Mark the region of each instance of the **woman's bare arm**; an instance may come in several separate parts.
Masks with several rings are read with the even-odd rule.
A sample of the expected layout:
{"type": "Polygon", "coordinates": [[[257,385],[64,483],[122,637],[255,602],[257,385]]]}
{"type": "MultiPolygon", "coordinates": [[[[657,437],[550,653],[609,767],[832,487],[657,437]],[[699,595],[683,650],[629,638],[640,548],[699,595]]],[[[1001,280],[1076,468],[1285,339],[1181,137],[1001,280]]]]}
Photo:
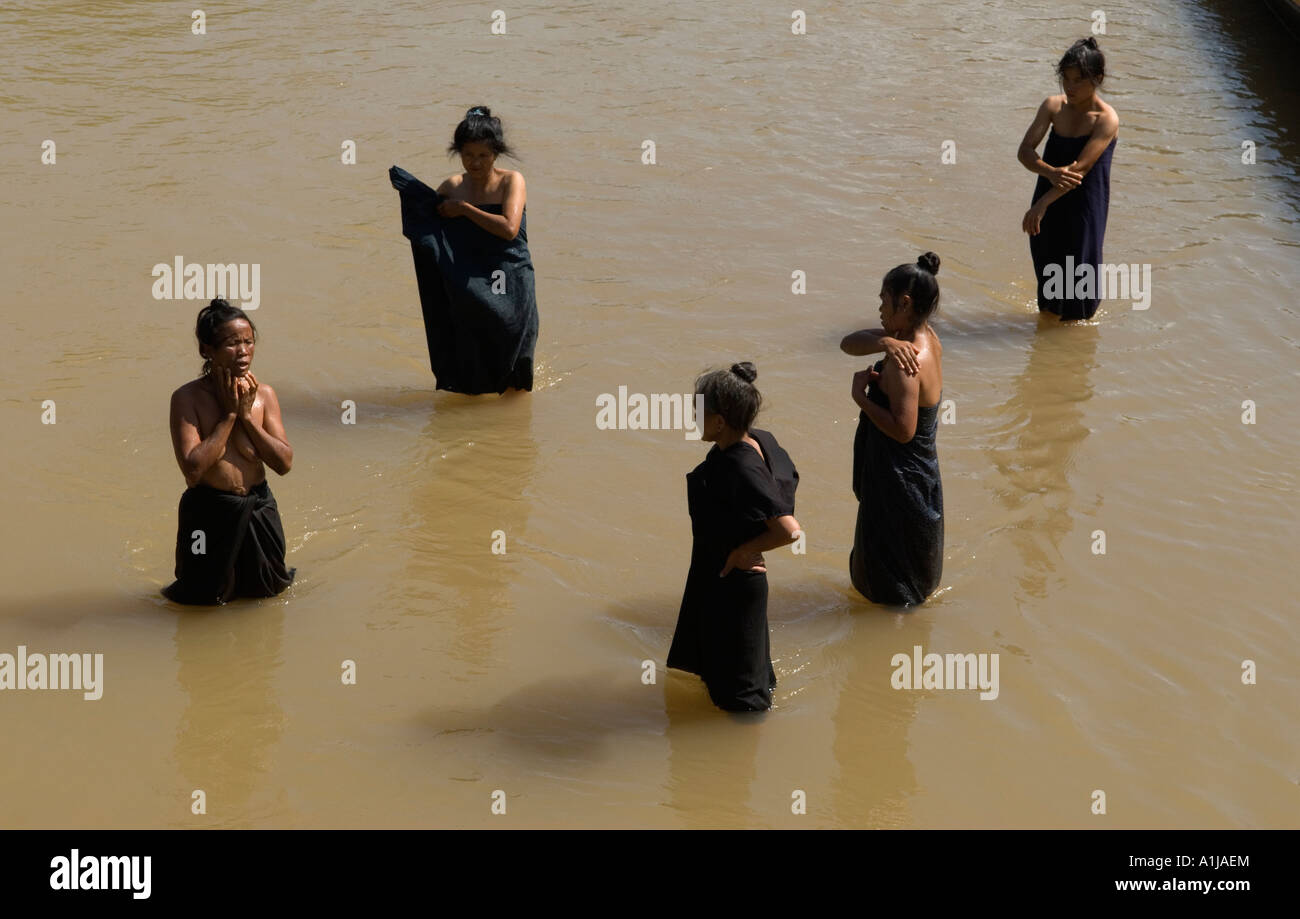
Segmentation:
{"type": "Polygon", "coordinates": [[[457,200],[448,200],[439,206],[439,212],[446,216],[462,216],[468,218],[483,229],[507,241],[512,240],[517,236],[522,220],[522,215],[526,200],[526,190],[523,176],[517,172],[511,174],[507,180],[507,187],[501,215],[490,214],[465,201],[457,200]]]}
{"type": "Polygon", "coordinates": [[[1092,168],[1117,135],[1119,119],[1112,110],[1103,112],[1078,159],[1064,168],[1071,175],[1079,178],[1052,187],[1035,202],[1026,213],[1022,221],[1022,230],[1035,236],[1040,230],[1042,216],[1050,205],[1076,187],[1092,168]]]}
{"type": "Polygon", "coordinates": [[[292,467],[293,453],[284,430],[277,396],[269,384],[259,384],[250,372],[248,376],[251,381],[252,387],[240,406],[239,420],[258,454],[265,464],[282,476],[287,474],[292,467]],[[252,408],[255,391],[263,394],[263,418],[261,426],[252,418],[252,408]],[[246,400],[247,408],[243,405],[246,400]]]}
{"type": "Polygon", "coordinates": [[[895,362],[886,361],[881,372],[880,384],[889,397],[890,408],[886,409],[868,399],[866,393],[870,371],[862,371],[854,376],[853,398],[855,402],[882,433],[901,443],[908,443],[915,435],[919,405],[919,379],[904,375],[895,362]]]}
{"type": "Polygon", "coordinates": [[[1059,109],[1059,104],[1054,97],[1047,97],[1039,107],[1018,148],[1017,158],[1029,171],[1048,177],[1053,168],[1038,156],[1037,149],[1051,126],[1054,116],[1059,109]]]}
{"type": "Polygon", "coordinates": [[[919,369],[919,352],[913,343],[893,338],[884,334],[884,330],[878,328],[851,333],[842,339],[840,346],[844,353],[855,356],[862,356],[883,351],[896,360],[908,375],[915,375],[919,369]]]}
{"type": "Polygon", "coordinates": [[[749,570],[767,570],[760,563],[750,567],[753,562],[764,552],[790,544],[798,539],[802,529],[792,514],[766,519],[766,528],[764,532],[739,546],[731,552],[720,575],[725,577],[732,569],[740,567],[749,570]]]}
{"type": "Polygon", "coordinates": [[[207,438],[201,437],[197,410],[193,391],[186,386],[173,392],[170,408],[170,428],[176,460],[184,476],[188,488],[200,483],[210,468],[224,456],[228,440],[237,420],[237,415],[233,408],[223,411],[221,418],[207,438]]]}

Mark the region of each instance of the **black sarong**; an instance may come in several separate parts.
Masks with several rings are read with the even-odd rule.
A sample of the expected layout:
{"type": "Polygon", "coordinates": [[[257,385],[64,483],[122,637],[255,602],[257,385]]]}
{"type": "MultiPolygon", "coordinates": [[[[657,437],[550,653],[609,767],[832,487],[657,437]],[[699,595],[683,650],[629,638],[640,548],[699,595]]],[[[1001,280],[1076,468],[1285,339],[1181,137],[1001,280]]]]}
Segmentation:
{"type": "MultiPolygon", "coordinates": [[[[402,233],[411,241],[431,368],[436,378],[436,389],[468,394],[502,393],[508,388],[533,389],[533,359],[539,324],[534,285],[534,270],[527,244],[526,207],[516,237],[508,241],[482,229],[466,217],[442,218],[437,212],[439,193],[395,165],[390,170],[390,180],[401,199],[402,233]]],[[[480,210],[502,209],[501,204],[475,204],[480,210]]]]}
{"type": "MultiPolygon", "coordinates": [[[[944,530],[943,499],[936,443],[939,404],[919,408],[915,436],[904,445],[880,431],[865,412],[860,412],[858,429],[855,437],[852,485],[859,503],[854,542],[849,558],[851,579],[855,589],[869,600],[884,605],[920,604],[939,585],[942,574],[944,530]]],[[[876,380],[869,384],[867,399],[888,410],[891,401],[876,380]]],[[[879,360],[873,367],[879,372],[885,361],[879,360]]]]}
{"type": "Polygon", "coordinates": [[[161,592],[176,603],[196,605],[220,605],[236,597],[267,597],[279,594],[292,583],[296,570],[285,568],[285,541],[277,505],[266,480],[240,495],[199,484],[186,490],[180,499],[176,554],[175,581],[161,592]]]}
{"type": "MultiPolygon", "coordinates": [[[[1059,316],[1062,321],[1092,318],[1099,306],[1103,245],[1108,215],[1111,158],[1117,141],[1112,141],[1079,185],[1050,204],[1041,221],[1039,234],[1028,237],[1037,279],[1039,313],[1048,312],[1059,316]],[[1085,264],[1093,266],[1094,288],[1091,297],[1061,296],[1076,291],[1077,267],[1085,264]],[[1063,281],[1061,291],[1052,289],[1050,271],[1063,281]]],[[[1053,127],[1041,158],[1051,166],[1065,166],[1077,160],[1090,136],[1069,137],[1056,134],[1053,127]]],[[[1031,204],[1048,192],[1052,186],[1047,177],[1039,176],[1031,204]]]]}

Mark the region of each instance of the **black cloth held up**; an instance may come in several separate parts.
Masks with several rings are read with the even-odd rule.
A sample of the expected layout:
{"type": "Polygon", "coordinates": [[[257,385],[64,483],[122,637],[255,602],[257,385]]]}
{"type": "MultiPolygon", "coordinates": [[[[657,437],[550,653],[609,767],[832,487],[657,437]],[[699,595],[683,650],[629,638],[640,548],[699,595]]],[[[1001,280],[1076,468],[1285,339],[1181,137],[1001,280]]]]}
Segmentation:
{"type": "Polygon", "coordinates": [[[268,597],[278,595],[293,582],[296,570],[285,568],[285,540],[276,502],[267,482],[263,481],[242,496],[200,484],[186,490],[180,499],[176,554],[175,581],[161,592],[176,603],[195,605],[219,605],[237,597],[268,597]],[[194,553],[194,531],[203,531],[204,554],[194,553]]]}
{"type": "Polygon", "coordinates": [[[776,678],[770,656],[770,637],[767,616],[768,584],[766,574],[733,569],[725,578],[719,576],[731,551],[765,531],[767,519],[793,514],[798,474],[789,456],[769,432],[753,429],[748,433],[762,447],[763,457],[743,441],[722,450],[715,446],[687,477],[688,504],[693,534],[691,561],[667,666],[702,676],[714,704],[729,711],[756,711],[770,709],[776,678]]]}
{"type": "MultiPolygon", "coordinates": [[[[939,405],[919,408],[915,436],[904,445],[880,431],[865,412],[861,412],[854,443],[853,490],[859,504],[853,548],[849,556],[852,585],[870,601],[888,605],[920,604],[939,584],[942,576],[944,528],[942,487],[936,449],[936,436],[939,405]]],[[[877,380],[872,381],[867,392],[868,400],[888,410],[891,402],[877,380]]],[[[885,361],[879,360],[873,367],[879,372],[885,361]]]]}
{"type": "MultiPolygon", "coordinates": [[[[388,175],[401,200],[402,232],[411,241],[431,368],[436,378],[436,389],[468,394],[502,393],[508,388],[533,389],[533,361],[539,323],[535,297],[534,270],[527,244],[526,207],[515,239],[507,241],[482,229],[466,217],[442,218],[436,210],[443,197],[409,173],[393,165],[388,175]]],[[[478,204],[481,210],[501,209],[501,204],[478,204]]]]}

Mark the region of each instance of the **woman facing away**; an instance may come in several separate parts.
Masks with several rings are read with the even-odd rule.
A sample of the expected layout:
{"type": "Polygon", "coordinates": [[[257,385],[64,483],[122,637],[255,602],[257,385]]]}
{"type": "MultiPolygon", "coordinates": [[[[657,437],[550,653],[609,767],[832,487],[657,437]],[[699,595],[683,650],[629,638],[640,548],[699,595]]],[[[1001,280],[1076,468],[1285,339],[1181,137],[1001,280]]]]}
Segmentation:
{"type": "Polygon", "coordinates": [[[1045,98],[1020,145],[1017,158],[1027,169],[1039,175],[1031,206],[1023,218],[1022,229],[1030,235],[1030,247],[1037,278],[1039,312],[1056,314],[1062,321],[1093,318],[1099,304],[1103,244],[1108,212],[1111,160],[1116,143],[1119,123],[1117,113],[1096,93],[1105,78],[1105,58],[1094,37],[1075,41],[1058,63],[1057,72],[1064,93],[1045,98]],[[1092,265],[1092,283],[1075,271],[1081,265],[1092,265]],[[1050,134],[1041,159],[1035,149],[1050,129],[1050,134]]]}
{"type": "Polygon", "coordinates": [[[928,321],[938,305],[939,256],[927,251],[913,264],[900,265],[886,273],[879,293],[881,328],[853,332],[840,342],[843,352],[856,356],[886,351],[886,357],[854,375],[851,395],[861,411],[854,444],[853,491],[859,503],[854,542],[849,561],[852,584],[867,599],[884,605],[920,604],[941,582],[943,555],[943,498],[936,447],[938,411],[942,393],[942,345],[928,321]]]}
{"type": "Polygon", "coordinates": [[[473,106],[456,128],[448,152],[459,153],[464,171],[446,179],[434,190],[397,166],[390,168],[390,181],[401,197],[403,234],[411,239],[430,361],[437,389],[469,394],[532,390],[538,324],[533,267],[527,241],[525,180],[520,172],[495,167],[497,156],[514,154],[505,141],[500,119],[484,106],[473,106]]]}
{"type": "Polygon", "coordinates": [[[219,605],[237,596],[264,597],[277,595],[292,583],[296,569],[285,569],[285,541],[276,502],[266,481],[265,465],[282,475],[288,474],[294,457],[282,423],[278,400],[271,386],[256,379],[251,370],[257,333],[246,314],[223,299],[215,299],[198,313],[196,335],[204,362],[200,377],[178,388],[171,396],[170,427],[175,457],[188,485],[180,500],[176,552],[175,581],[161,592],[170,599],[182,604],[219,605]]]}
{"type": "Polygon", "coordinates": [[[789,544],[798,538],[799,525],[793,514],[798,474],[790,458],[770,433],[752,427],[762,399],[753,384],[757,372],[751,362],[705,373],[697,380],[695,392],[703,397],[702,439],[714,443],[703,462],[687,475],[687,496],[693,538],[690,568],[666,665],[702,676],[714,705],[729,711],[762,711],[771,707],[776,678],[771,661],[767,611],[768,585],[762,552],[789,544]]]}

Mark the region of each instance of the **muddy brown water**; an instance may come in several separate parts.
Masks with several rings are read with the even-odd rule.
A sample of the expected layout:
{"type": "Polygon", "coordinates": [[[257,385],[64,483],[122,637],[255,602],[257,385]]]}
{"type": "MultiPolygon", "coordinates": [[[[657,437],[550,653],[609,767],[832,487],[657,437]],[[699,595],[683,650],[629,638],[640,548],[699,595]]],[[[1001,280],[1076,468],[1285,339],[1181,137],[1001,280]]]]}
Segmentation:
{"type": "Polygon", "coordinates": [[[186,10],[112,2],[55,9],[19,2],[0,11],[6,390],[0,399],[6,487],[0,651],[104,653],[104,697],[49,691],[0,692],[6,738],[0,823],[10,827],[715,826],[1295,827],[1300,821],[1297,640],[1297,261],[1300,256],[1297,48],[1260,5],[1163,0],[1107,4],[1108,99],[1120,113],[1106,259],[1153,266],[1150,308],[1108,300],[1093,325],[1040,327],[1022,218],[1034,184],[1014,154],[1063,50],[1092,25],[1056,3],[959,2],[827,6],[795,37],[787,9],[669,2],[650,15],[634,4],[556,4],[517,11],[495,37],[482,7],[326,2],[305,10],[208,10],[207,35],[192,36],[186,10]],[[697,679],[663,669],[690,553],[684,477],[705,451],[678,431],[598,430],[599,394],[687,392],[701,368],[753,359],[768,404],[760,417],[798,464],[807,554],[769,553],[776,707],[749,721],[715,712],[697,679]],[[181,480],[167,438],[167,395],[196,372],[194,301],[153,299],[151,266],[176,258],[261,265],[256,373],[279,390],[296,466],[273,482],[299,581],[283,597],[200,613],[166,604],[181,480]],[[477,102],[501,114],[525,175],[541,323],[536,392],[514,400],[433,393],[407,241],[385,170],[396,162],[432,184],[459,168],[442,152],[466,107],[477,102]],[[866,364],[837,352],[841,334],[874,323],[879,277],[927,248],[940,253],[946,391],[956,416],[938,432],[948,526],[943,589],[907,615],[869,606],[850,589],[852,372],[866,364]],[[924,651],[999,654],[1000,694],[891,688],[892,656],[924,651]],[[358,684],[341,684],[342,660],[356,661],[358,684]],[[190,814],[194,789],[207,793],[207,815],[190,814]],[[339,162],[344,140],[357,142],[357,165],[339,162]],[[43,140],[56,141],[57,164],[40,164],[43,140]],[[807,272],[807,294],[791,294],[792,271],[807,272]],[[341,424],[342,400],[356,402],[357,424],[341,424]],[[1096,789],[1107,792],[1106,816],[1090,812],[1096,789]],[[506,816],[491,814],[493,791],[505,791],[506,816]]]}

